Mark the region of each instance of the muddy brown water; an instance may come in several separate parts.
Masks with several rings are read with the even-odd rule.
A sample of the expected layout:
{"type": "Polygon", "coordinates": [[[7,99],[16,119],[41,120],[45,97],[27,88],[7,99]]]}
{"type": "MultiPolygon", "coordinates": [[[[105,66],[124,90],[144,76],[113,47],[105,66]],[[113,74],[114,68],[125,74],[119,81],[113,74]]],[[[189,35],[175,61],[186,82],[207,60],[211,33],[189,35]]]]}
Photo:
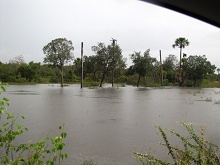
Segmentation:
{"type": "Polygon", "coordinates": [[[138,88],[130,86],[115,88],[108,87],[92,89],[86,88],[80,89],[80,85],[71,85],[60,89],[58,84],[44,85],[10,85],[2,96],[10,98],[10,103],[9,110],[14,113],[26,116],[25,121],[22,121],[29,129],[28,133],[25,133],[23,137],[18,139],[18,141],[25,142],[31,139],[39,140],[47,134],[50,129],[55,130],[50,134],[53,136],[58,135],[58,127],[64,123],[67,134],[65,151],[69,154],[69,158],[62,163],[80,165],[85,160],[91,160],[99,165],[125,165],[140,164],[135,158],[133,152],[137,151],[142,152],[149,151],[154,152],[160,157],[167,160],[167,150],[156,143],[163,140],[157,134],[158,132],[155,126],[160,125],[167,128],[175,129],[181,132],[182,129],[175,124],[180,121],[187,122],[201,123],[205,124],[206,138],[216,144],[220,145],[220,89],[216,88],[211,89],[189,88],[165,88],[161,89],[147,88],[138,88]]]}

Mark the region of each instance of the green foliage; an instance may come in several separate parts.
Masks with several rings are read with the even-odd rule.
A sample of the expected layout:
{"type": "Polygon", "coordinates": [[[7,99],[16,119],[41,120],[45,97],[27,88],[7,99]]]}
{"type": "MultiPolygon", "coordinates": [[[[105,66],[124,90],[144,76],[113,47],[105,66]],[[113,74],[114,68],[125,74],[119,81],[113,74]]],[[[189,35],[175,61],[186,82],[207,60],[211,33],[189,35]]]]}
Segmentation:
{"type": "Polygon", "coordinates": [[[205,88],[220,88],[220,81],[215,81],[207,79],[204,79],[201,84],[200,87],[205,88]]]}
{"type": "Polygon", "coordinates": [[[83,84],[84,87],[92,87],[99,86],[99,82],[93,81],[85,81],[83,84]]]}
{"type": "Polygon", "coordinates": [[[195,126],[199,126],[189,123],[185,123],[181,122],[181,127],[182,125],[188,134],[187,136],[184,136],[174,130],[166,129],[166,131],[182,142],[181,147],[179,147],[175,144],[172,145],[170,139],[169,141],[168,136],[167,134],[162,127],[158,126],[157,127],[164,141],[164,143],[159,143],[160,145],[165,146],[168,150],[168,155],[169,155],[171,159],[168,163],[168,161],[164,161],[154,156],[147,153],[143,154],[136,152],[135,153],[137,159],[144,165],[187,165],[191,164],[202,165],[213,165],[220,164],[219,152],[219,148],[215,145],[205,139],[204,130],[204,125],[199,125],[201,130],[197,133],[194,129],[195,126]]]}
{"type": "Polygon", "coordinates": [[[63,87],[63,69],[64,65],[71,61],[73,58],[72,52],[70,51],[74,50],[74,46],[73,48],[72,43],[69,39],[69,41],[65,38],[58,38],[54,40],[53,40],[45,46],[44,45],[43,51],[45,55],[46,53],[46,57],[44,58],[44,62],[47,63],[51,64],[56,67],[59,68],[61,76],[61,87],[63,87]]]}
{"type": "MultiPolygon", "coordinates": [[[[114,42],[108,45],[101,43],[95,46],[92,46],[93,55],[87,56],[85,54],[83,61],[83,78],[86,86],[96,85],[99,80],[101,87],[103,83],[112,83],[112,87],[116,83],[127,83],[128,85],[145,86],[159,86],[161,77],[160,63],[154,58],[150,56],[150,48],[142,54],[139,52],[134,52],[131,57],[133,65],[126,69],[125,60],[122,55],[122,51],[119,45],[114,42]]],[[[14,83],[57,83],[61,82],[76,83],[80,83],[81,71],[81,59],[79,58],[74,59],[74,64],[68,63],[72,60],[73,56],[71,52],[73,50],[72,43],[64,38],[59,38],[52,41],[43,48],[45,54],[47,54],[43,61],[49,64],[42,64],[33,62],[25,63],[22,55],[16,57],[5,64],[0,62],[0,81],[14,83]]],[[[194,86],[210,87],[219,86],[218,81],[220,80],[219,67],[216,71],[218,74],[215,73],[215,66],[208,61],[205,56],[192,56],[188,57],[184,56],[181,60],[181,68],[175,55],[168,55],[163,62],[163,77],[164,81],[163,85],[177,85],[193,87],[194,86]],[[208,83],[203,83],[204,78],[210,82],[208,83]]],[[[179,37],[173,46],[181,49],[189,45],[189,41],[182,37],[179,37]]]]}
{"type": "Polygon", "coordinates": [[[130,76],[127,78],[127,84],[129,85],[133,85],[134,87],[137,83],[137,80],[139,76],[137,75],[139,74],[134,74],[130,76]]]}
{"type": "Polygon", "coordinates": [[[176,39],[174,44],[172,45],[174,49],[175,47],[182,48],[186,48],[184,47],[189,45],[189,43],[188,39],[187,39],[183,37],[180,37],[176,39]]]}
{"type": "Polygon", "coordinates": [[[176,47],[180,48],[180,66],[181,68],[182,58],[182,49],[189,45],[190,44],[188,40],[189,39],[183,38],[185,37],[180,37],[176,39],[174,44],[172,45],[174,49],[176,47]]]}
{"type": "Polygon", "coordinates": [[[166,78],[168,82],[164,81],[164,86],[165,85],[171,83],[175,83],[177,79],[176,77],[177,77],[178,61],[176,57],[177,56],[171,55],[169,55],[163,62],[163,77],[165,81],[166,78]]]}
{"type": "Polygon", "coordinates": [[[146,75],[151,75],[153,76],[156,66],[158,63],[156,59],[157,58],[152,58],[149,53],[150,51],[150,49],[146,50],[148,51],[145,51],[143,55],[141,55],[141,52],[133,52],[135,53],[131,54],[131,58],[134,65],[133,66],[134,71],[139,75],[137,81],[137,87],[139,86],[140,82],[140,78],[143,77],[148,76],[146,75]]]}
{"type": "Polygon", "coordinates": [[[216,68],[214,64],[213,66],[210,61],[208,61],[205,55],[201,56],[200,56],[194,55],[196,56],[189,56],[185,61],[183,65],[183,69],[186,73],[185,72],[185,76],[188,82],[188,84],[190,84],[195,87],[196,86],[200,86],[201,83],[203,79],[207,77],[208,75],[213,74],[214,74],[216,68]]]}
{"type": "Polygon", "coordinates": [[[73,58],[73,56],[71,52],[74,49],[72,45],[72,42],[67,40],[66,38],[58,38],[54,40],[53,40],[45,46],[44,45],[43,51],[45,55],[46,53],[46,57],[44,58],[44,62],[47,63],[51,64],[59,68],[62,68],[66,63],[70,62],[73,58]]]}
{"type": "MultiPolygon", "coordinates": [[[[9,106],[9,98],[3,98],[0,102],[0,148],[1,152],[0,157],[0,164],[7,164],[7,165],[11,164],[15,165],[26,164],[47,164],[52,165],[56,163],[56,162],[60,165],[62,160],[68,157],[67,153],[63,153],[63,149],[65,145],[64,140],[68,134],[63,131],[64,125],[59,127],[59,129],[61,132],[60,136],[53,138],[49,137],[49,133],[45,138],[38,142],[34,143],[29,142],[25,143],[17,144],[16,146],[16,141],[17,137],[22,135],[24,131],[28,131],[28,128],[25,127],[17,122],[18,119],[26,120],[24,116],[15,116],[7,111],[7,106],[9,106]]],[[[6,90],[5,85],[0,82],[0,94],[6,90]]]]}
{"type": "Polygon", "coordinates": [[[118,77],[115,81],[117,83],[126,83],[127,81],[127,76],[122,76],[118,77]]]}
{"type": "Polygon", "coordinates": [[[21,82],[22,80],[18,80],[20,79],[24,79],[23,80],[23,82],[27,81],[30,82],[39,82],[40,78],[39,73],[40,63],[34,63],[33,61],[28,64],[24,63],[20,64],[20,65],[17,70],[17,74],[21,76],[17,78],[16,81],[21,82]]]}
{"type": "MultiPolygon", "coordinates": [[[[120,70],[122,70],[126,67],[125,60],[124,60],[122,55],[122,51],[119,45],[113,42],[112,44],[107,46],[103,43],[98,43],[98,45],[96,46],[92,46],[92,50],[95,54],[95,60],[96,62],[94,66],[93,72],[94,74],[96,71],[100,71],[102,75],[101,77],[100,86],[101,87],[103,82],[105,78],[109,79],[112,83],[112,87],[114,84],[114,79],[120,76],[120,70]]],[[[88,67],[88,64],[87,65],[88,67]]]]}

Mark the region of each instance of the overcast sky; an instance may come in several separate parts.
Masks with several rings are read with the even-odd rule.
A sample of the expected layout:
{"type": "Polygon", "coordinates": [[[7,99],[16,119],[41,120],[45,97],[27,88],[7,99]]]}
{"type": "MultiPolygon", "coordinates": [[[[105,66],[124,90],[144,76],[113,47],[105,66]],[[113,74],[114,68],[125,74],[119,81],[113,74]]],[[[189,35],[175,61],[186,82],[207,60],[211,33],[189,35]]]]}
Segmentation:
{"type": "Polygon", "coordinates": [[[44,55],[42,49],[50,41],[57,38],[66,38],[73,42],[75,58],[80,57],[80,48],[81,42],[84,42],[84,55],[92,55],[91,46],[96,45],[99,41],[109,45],[112,37],[116,39],[123,51],[123,56],[128,59],[128,65],[131,64],[129,57],[134,51],[139,51],[143,52],[149,48],[151,56],[156,57],[159,61],[159,50],[162,50],[162,56],[164,60],[170,54],[175,54],[179,59],[179,49],[171,48],[176,38],[183,37],[189,40],[190,45],[182,51],[188,55],[204,55],[215,65],[220,68],[220,29],[211,25],[179,13],[157,6],[140,1],[134,0],[0,0],[0,61],[5,63],[19,55],[24,57],[25,62],[43,62],[44,55]]]}

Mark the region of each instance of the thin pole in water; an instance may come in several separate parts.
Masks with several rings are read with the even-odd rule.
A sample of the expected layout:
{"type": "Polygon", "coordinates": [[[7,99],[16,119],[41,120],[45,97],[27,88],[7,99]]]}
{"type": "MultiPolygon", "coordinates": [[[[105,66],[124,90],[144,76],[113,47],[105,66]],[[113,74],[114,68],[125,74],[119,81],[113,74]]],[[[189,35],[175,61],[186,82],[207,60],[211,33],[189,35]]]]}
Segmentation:
{"type": "Polygon", "coordinates": [[[161,75],[161,86],[163,86],[163,70],[162,63],[161,50],[160,51],[160,61],[161,75]]]}
{"type": "Polygon", "coordinates": [[[81,42],[81,88],[83,88],[83,64],[84,60],[83,53],[83,42],[81,42]]]}

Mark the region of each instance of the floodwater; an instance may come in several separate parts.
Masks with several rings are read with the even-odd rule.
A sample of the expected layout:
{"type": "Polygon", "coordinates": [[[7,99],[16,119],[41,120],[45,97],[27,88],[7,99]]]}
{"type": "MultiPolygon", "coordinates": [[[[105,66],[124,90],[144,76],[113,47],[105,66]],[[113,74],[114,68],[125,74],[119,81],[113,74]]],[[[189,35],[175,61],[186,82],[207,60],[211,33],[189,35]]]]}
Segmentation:
{"type": "Polygon", "coordinates": [[[29,129],[28,133],[24,138],[20,138],[20,141],[27,141],[31,139],[39,140],[47,134],[51,128],[53,130],[52,135],[59,135],[58,127],[64,123],[67,134],[65,150],[69,156],[68,160],[65,160],[64,164],[82,165],[83,160],[91,160],[99,165],[127,165],[140,164],[134,156],[133,151],[143,152],[148,151],[154,152],[163,159],[167,159],[167,151],[161,146],[156,143],[163,140],[157,135],[158,131],[155,127],[157,125],[181,131],[181,128],[176,125],[178,121],[200,123],[205,124],[205,133],[206,138],[216,144],[220,145],[220,89],[180,88],[164,88],[160,89],[148,88],[138,88],[129,86],[117,88],[112,88],[108,87],[93,89],[86,88],[80,89],[80,85],[72,85],[62,88],[57,85],[45,85],[10,85],[2,96],[10,98],[10,102],[9,111],[26,116],[24,123],[29,129]]]}

